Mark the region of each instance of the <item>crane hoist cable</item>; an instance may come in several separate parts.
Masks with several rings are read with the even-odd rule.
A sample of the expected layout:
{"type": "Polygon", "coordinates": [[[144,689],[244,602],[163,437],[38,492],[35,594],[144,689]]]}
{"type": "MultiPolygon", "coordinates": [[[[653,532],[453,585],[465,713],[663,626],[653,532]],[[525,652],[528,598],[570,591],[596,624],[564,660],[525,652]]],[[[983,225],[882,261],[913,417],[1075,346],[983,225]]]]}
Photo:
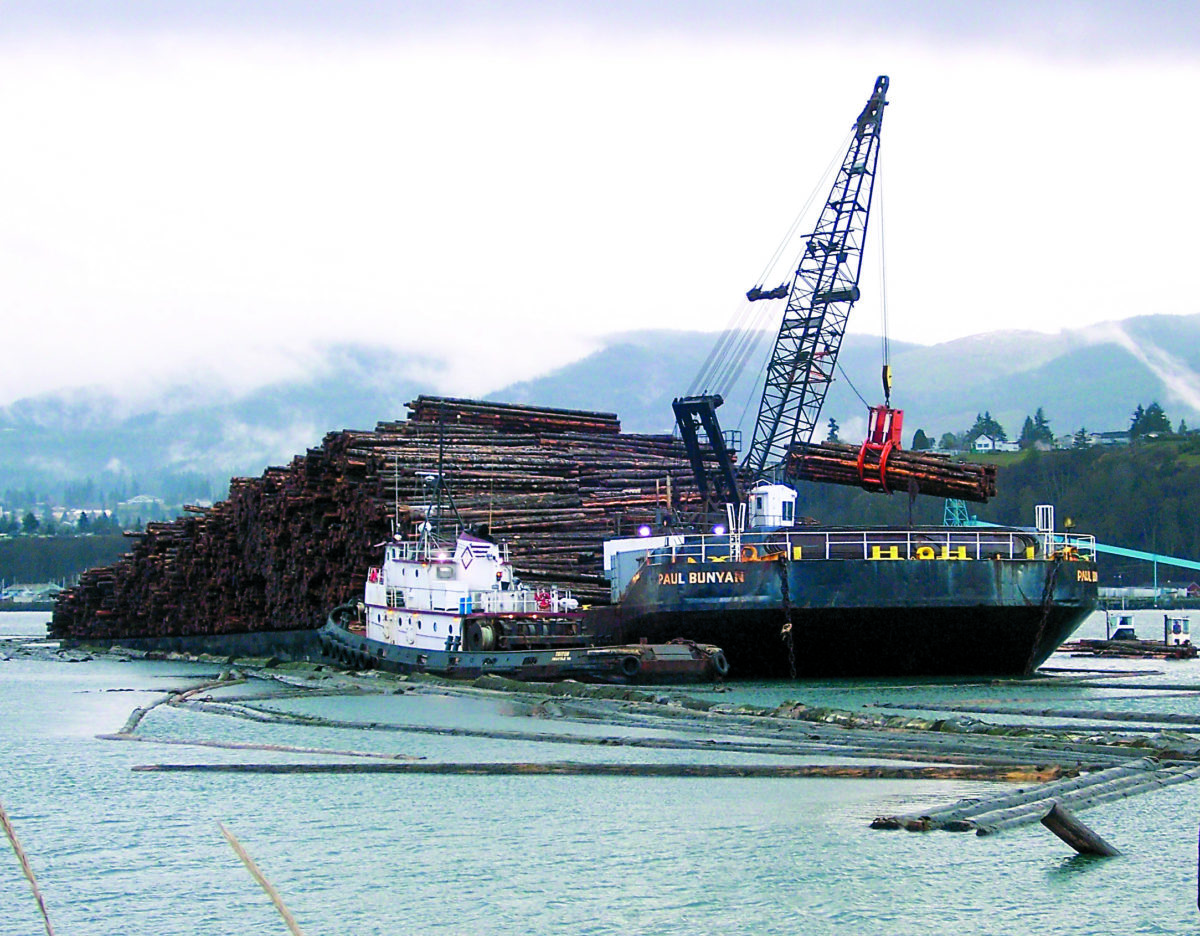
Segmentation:
{"type": "Polygon", "coordinates": [[[886,226],[884,209],[885,181],[885,164],[881,154],[878,162],[876,183],[877,193],[877,211],[878,221],[876,227],[878,242],[881,314],[883,386],[885,396],[884,405],[890,408],[891,376],[889,326],[887,300],[888,296],[886,272],[886,226]]]}

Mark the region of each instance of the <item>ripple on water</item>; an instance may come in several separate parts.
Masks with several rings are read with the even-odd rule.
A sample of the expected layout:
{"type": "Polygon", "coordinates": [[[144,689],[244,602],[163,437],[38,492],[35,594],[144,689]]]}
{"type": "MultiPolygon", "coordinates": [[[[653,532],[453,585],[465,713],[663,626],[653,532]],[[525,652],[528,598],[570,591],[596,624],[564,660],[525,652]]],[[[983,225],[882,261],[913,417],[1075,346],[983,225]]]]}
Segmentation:
{"type": "MultiPolygon", "coordinates": [[[[1126,853],[1110,862],[1084,862],[1038,825],[988,838],[943,833],[874,832],[866,827],[872,816],[938,805],[988,788],[961,782],[520,776],[155,774],[130,772],[135,763],[314,758],[95,740],[82,726],[118,727],[132,707],[163,683],[155,666],[122,667],[98,662],[70,666],[0,663],[0,794],[37,869],[59,932],[79,936],[131,932],[186,936],[279,931],[279,920],[217,831],[218,821],[229,826],[272,879],[309,933],[436,933],[851,933],[925,936],[938,932],[1072,934],[1195,933],[1195,827],[1189,786],[1176,787],[1088,812],[1085,821],[1126,853]],[[138,689],[139,696],[97,692],[106,685],[138,689]]],[[[415,752],[443,760],[643,757],[614,749],[252,723],[189,710],[159,708],[145,721],[147,737],[196,737],[415,752]]],[[[576,730],[571,722],[526,718],[512,708],[481,708],[396,696],[359,699],[308,698],[303,710],[331,717],[368,713],[440,723],[576,730]]],[[[25,936],[41,926],[16,862],[0,860],[0,936],[25,936]]],[[[864,702],[904,697],[900,688],[836,686],[829,693],[864,702]]],[[[914,690],[933,699],[983,697],[976,685],[914,690]]],[[[710,753],[656,752],[653,756],[712,760],[710,753]]]]}

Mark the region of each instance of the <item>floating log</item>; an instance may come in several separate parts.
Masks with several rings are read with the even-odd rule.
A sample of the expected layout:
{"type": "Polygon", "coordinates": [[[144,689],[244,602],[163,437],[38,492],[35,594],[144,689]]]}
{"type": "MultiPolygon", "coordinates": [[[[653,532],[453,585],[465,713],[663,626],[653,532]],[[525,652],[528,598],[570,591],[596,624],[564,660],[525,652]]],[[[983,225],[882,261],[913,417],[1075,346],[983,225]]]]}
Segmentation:
{"type": "Polygon", "coordinates": [[[196,772],[262,774],[317,773],[389,773],[456,774],[501,776],[524,775],[614,776],[734,778],[810,778],[903,779],[1006,780],[1012,775],[1013,769],[972,766],[904,767],[895,766],[799,765],[794,766],[660,763],[515,762],[450,763],[446,762],[380,762],[376,763],[260,763],[158,764],[136,765],[131,770],[153,772],[196,772]]]}
{"type": "Polygon", "coordinates": [[[951,711],[964,713],[1028,716],[1046,718],[1052,717],[1070,719],[1195,726],[1200,726],[1200,716],[1169,712],[1165,713],[1079,709],[1047,708],[1039,709],[1015,706],[956,704],[929,705],[898,703],[877,703],[875,707],[930,711],[951,711]]]}
{"type": "Polygon", "coordinates": [[[871,823],[871,828],[882,829],[906,828],[915,831],[942,829],[950,831],[975,831],[978,836],[990,835],[1007,829],[1041,821],[1056,802],[1077,809],[1091,808],[1107,802],[1157,790],[1166,786],[1200,779],[1200,767],[1184,764],[1161,767],[1152,759],[1147,759],[1071,781],[1048,783],[1035,788],[983,799],[969,799],[920,814],[878,818],[871,823]]]}
{"type": "Polygon", "coordinates": [[[1116,767],[1042,784],[1028,789],[1021,789],[990,797],[969,797],[939,808],[898,816],[878,818],[871,823],[871,828],[884,829],[904,828],[913,831],[926,831],[943,828],[959,831],[967,830],[961,824],[971,817],[991,811],[1024,807],[1039,803],[1051,797],[1061,797],[1079,790],[1133,777],[1140,780],[1159,766],[1157,760],[1147,757],[1116,767]]]}
{"type": "Polygon", "coordinates": [[[1041,818],[1041,823],[1080,854],[1086,854],[1104,856],[1120,856],[1120,851],[1110,844],[1079,820],[1061,803],[1055,802],[1049,812],[1041,818]]]}

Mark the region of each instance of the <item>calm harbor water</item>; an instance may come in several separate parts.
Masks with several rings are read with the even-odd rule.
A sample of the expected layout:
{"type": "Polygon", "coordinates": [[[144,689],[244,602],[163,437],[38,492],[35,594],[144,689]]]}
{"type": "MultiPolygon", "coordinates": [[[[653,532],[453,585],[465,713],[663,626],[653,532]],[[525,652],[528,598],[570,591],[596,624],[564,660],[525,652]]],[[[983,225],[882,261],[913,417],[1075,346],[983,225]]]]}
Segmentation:
{"type": "MultiPolygon", "coordinates": [[[[939,804],[995,786],[944,781],[663,779],[643,777],[215,774],[134,772],[135,764],[333,760],[329,757],[156,744],[153,739],[213,739],[408,753],[442,761],[537,760],[763,762],[762,756],[594,746],[262,723],[189,709],[156,707],[138,731],[149,743],[98,741],[96,734],[119,730],[131,711],[217,670],[196,664],[99,659],[71,664],[20,656],[0,641],[0,797],[22,839],[60,935],[283,933],[284,925],[221,837],[216,823],[225,822],[262,866],[308,934],[479,933],[887,933],[1189,934],[1198,931],[1196,791],[1186,784],[1086,812],[1085,821],[1126,853],[1113,860],[1082,859],[1038,824],[989,837],[871,831],[871,817],[939,804]]],[[[852,709],[884,703],[930,706],[960,702],[1200,713],[1200,696],[1139,689],[1152,682],[1200,684],[1199,663],[1105,661],[1101,667],[1144,673],[1119,690],[986,683],[741,683],[719,698],[773,704],[788,698],[852,709]]],[[[604,726],[531,716],[526,708],[507,702],[413,693],[399,695],[278,697],[274,709],[355,721],[579,734],[619,732],[604,726]]],[[[0,936],[40,933],[40,918],[15,858],[0,847],[0,936]]],[[[0,614],[0,636],[41,635],[45,615],[0,614]]],[[[1059,655],[1050,665],[1092,667],[1096,663],[1059,655]]],[[[1143,611],[1147,637],[1162,615],[1143,611]]]]}

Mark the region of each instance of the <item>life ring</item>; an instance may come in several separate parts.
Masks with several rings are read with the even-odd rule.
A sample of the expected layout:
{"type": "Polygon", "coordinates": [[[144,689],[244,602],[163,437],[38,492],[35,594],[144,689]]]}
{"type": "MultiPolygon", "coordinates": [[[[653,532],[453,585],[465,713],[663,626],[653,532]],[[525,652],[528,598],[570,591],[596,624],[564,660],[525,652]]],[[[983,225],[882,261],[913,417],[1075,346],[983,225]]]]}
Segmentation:
{"type": "Polygon", "coordinates": [[[641,667],[641,661],[639,657],[632,655],[624,657],[621,661],[620,666],[622,674],[627,678],[634,678],[640,673],[641,667]]]}
{"type": "Polygon", "coordinates": [[[718,676],[725,676],[729,670],[729,665],[726,657],[721,649],[717,649],[711,654],[710,658],[714,670],[718,676]]]}

